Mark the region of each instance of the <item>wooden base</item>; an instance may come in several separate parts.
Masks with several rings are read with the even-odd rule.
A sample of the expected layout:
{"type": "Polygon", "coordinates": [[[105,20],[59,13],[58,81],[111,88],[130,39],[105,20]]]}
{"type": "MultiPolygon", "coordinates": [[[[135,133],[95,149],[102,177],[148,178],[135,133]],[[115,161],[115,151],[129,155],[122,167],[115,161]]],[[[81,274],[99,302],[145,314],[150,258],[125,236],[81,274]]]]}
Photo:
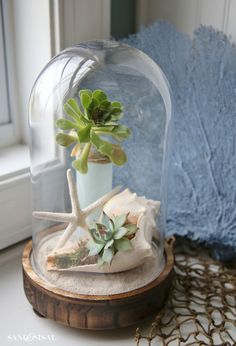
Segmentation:
{"type": "Polygon", "coordinates": [[[172,281],[174,260],[172,248],[173,243],[166,241],[165,246],[166,265],[160,275],[153,281],[145,286],[126,293],[106,296],[98,295],[81,295],[57,288],[44,281],[34,270],[31,264],[30,257],[32,250],[32,240],[25,247],[22,260],[23,270],[24,288],[26,296],[35,311],[41,315],[68,326],[83,329],[111,329],[125,327],[139,322],[162,308],[169,293],[172,281]]]}

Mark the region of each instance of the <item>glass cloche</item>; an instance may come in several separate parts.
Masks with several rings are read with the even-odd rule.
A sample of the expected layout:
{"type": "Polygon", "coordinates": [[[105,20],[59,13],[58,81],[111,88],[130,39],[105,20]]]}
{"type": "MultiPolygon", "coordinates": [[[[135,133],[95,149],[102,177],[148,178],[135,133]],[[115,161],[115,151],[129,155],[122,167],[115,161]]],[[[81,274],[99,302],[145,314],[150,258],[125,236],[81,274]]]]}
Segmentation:
{"type": "Polygon", "coordinates": [[[163,247],[165,230],[167,201],[166,196],[169,127],[171,114],[171,100],[169,87],[165,77],[158,65],[142,52],[127,45],[111,41],[100,41],[83,43],[64,50],[50,61],[39,75],[34,85],[30,99],[29,112],[31,159],[31,172],[33,199],[33,252],[32,259],[34,270],[45,280],[56,287],[72,292],[89,295],[108,295],[131,291],[147,284],[156,279],[163,269],[165,262],[163,247]]]}

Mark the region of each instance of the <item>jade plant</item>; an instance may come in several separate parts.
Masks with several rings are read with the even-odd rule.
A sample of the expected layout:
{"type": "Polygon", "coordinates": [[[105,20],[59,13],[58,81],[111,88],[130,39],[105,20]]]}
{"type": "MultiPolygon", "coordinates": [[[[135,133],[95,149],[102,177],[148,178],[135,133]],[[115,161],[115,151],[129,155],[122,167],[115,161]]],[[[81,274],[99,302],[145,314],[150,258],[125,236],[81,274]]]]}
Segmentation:
{"type": "Polygon", "coordinates": [[[123,215],[117,216],[113,218],[109,218],[104,212],[103,214],[102,223],[95,223],[95,227],[89,229],[92,239],[88,242],[89,256],[97,256],[97,262],[100,266],[105,263],[111,263],[114,256],[118,251],[127,251],[132,249],[132,245],[131,240],[135,235],[138,229],[136,225],[127,223],[127,215],[123,215]]]}
{"type": "Polygon", "coordinates": [[[101,90],[93,90],[84,89],[79,91],[79,103],[73,98],[68,99],[64,106],[64,110],[66,114],[70,119],[65,118],[61,118],[56,121],[56,125],[58,129],[69,132],[59,132],[56,136],[56,141],[60,146],[68,147],[74,145],[70,155],[77,157],[73,162],[73,167],[80,172],[85,174],[88,170],[88,159],[94,149],[103,157],[107,158],[116,165],[123,165],[127,161],[127,157],[119,142],[121,142],[129,137],[131,133],[130,129],[124,125],[120,124],[119,121],[123,116],[123,105],[117,101],[110,101],[106,93],[101,90]]]}

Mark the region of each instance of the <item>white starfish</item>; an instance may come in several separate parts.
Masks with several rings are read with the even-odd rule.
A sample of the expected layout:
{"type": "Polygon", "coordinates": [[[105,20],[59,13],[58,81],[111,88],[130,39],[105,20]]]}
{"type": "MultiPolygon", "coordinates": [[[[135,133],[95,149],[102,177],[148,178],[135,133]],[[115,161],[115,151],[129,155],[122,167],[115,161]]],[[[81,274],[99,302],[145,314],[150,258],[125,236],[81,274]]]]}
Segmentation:
{"type": "Polygon", "coordinates": [[[68,225],[61,237],[56,245],[55,250],[60,248],[64,246],[74,231],[79,227],[84,228],[82,229],[88,230],[89,227],[86,221],[86,219],[93,211],[99,207],[103,206],[108,200],[119,192],[121,188],[119,186],[115,188],[111,191],[100,198],[87,207],[83,209],[81,209],[79,202],[76,185],[71,169],[67,169],[67,178],[69,189],[69,193],[71,202],[72,212],[70,213],[63,213],[45,212],[37,211],[33,212],[33,216],[37,218],[42,219],[53,221],[63,222],[64,223],[68,223],[68,225]]]}

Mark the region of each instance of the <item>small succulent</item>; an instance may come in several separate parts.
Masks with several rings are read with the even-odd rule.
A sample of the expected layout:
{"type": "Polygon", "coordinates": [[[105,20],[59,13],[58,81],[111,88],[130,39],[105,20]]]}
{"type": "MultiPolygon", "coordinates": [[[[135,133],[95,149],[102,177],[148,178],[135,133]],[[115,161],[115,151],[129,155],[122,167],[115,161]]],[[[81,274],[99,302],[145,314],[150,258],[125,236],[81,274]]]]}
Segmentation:
{"type": "Polygon", "coordinates": [[[88,242],[89,256],[98,256],[97,264],[101,265],[105,263],[111,263],[114,256],[118,251],[127,251],[132,249],[132,245],[131,240],[135,235],[138,229],[136,225],[127,223],[127,215],[121,215],[113,218],[109,218],[104,212],[103,214],[102,223],[96,223],[94,228],[89,229],[92,239],[88,242]]]}
{"type": "Polygon", "coordinates": [[[84,89],[79,91],[80,106],[74,98],[68,99],[64,106],[64,111],[70,119],[61,118],[56,121],[56,125],[60,130],[69,131],[68,133],[60,132],[56,134],[56,141],[60,146],[68,147],[73,144],[72,155],[79,157],[73,163],[73,167],[81,173],[87,173],[88,169],[87,163],[89,155],[94,147],[100,155],[107,157],[112,162],[117,165],[123,165],[127,160],[126,154],[119,143],[129,137],[131,133],[127,126],[119,124],[119,120],[123,117],[123,107],[121,103],[117,101],[110,101],[106,93],[101,90],[93,90],[84,89]],[[103,139],[110,136],[116,143],[103,139]]]}

